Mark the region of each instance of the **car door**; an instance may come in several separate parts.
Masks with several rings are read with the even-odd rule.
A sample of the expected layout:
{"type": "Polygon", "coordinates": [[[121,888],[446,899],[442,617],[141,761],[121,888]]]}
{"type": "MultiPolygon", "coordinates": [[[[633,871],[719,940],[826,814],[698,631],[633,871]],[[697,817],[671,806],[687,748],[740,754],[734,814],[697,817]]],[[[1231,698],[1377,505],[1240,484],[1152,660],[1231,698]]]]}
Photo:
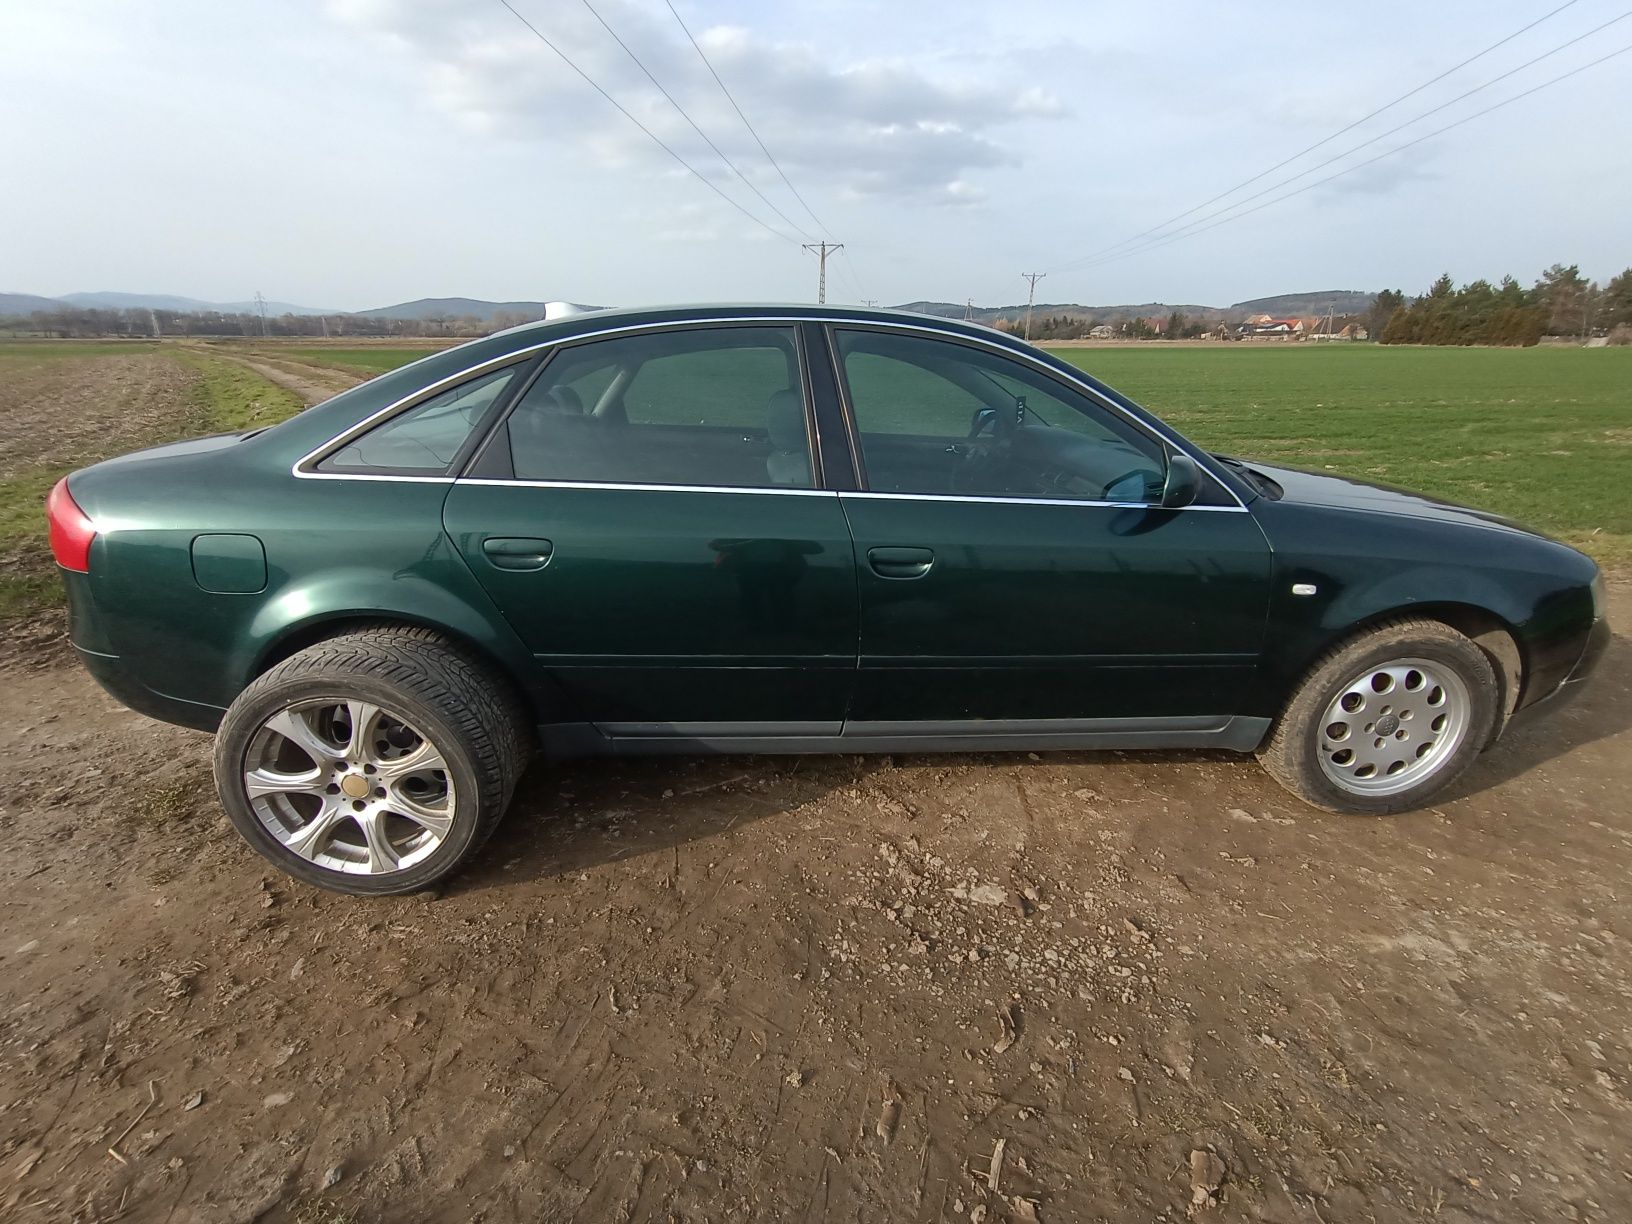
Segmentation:
{"type": "Polygon", "coordinates": [[[1263,645],[1270,569],[1270,548],[1254,519],[1228,489],[1205,473],[1197,501],[1182,509],[1163,509],[1158,503],[1171,444],[1126,414],[1027,360],[975,342],[886,328],[838,327],[829,331],[863,489],[840,494],[855,540],[861,608],[860,668],[846,735],[908,730],[956,733],[970,725],[1062,720],[1156,731],[1207,727],[1241,710],[1263,645]]]}
{"type": "Polygon", "coordinates": [[[444,508],[445,529],[496,605],[575,706],[562,717],[588,720],[613,736],[700,738],[838,733],[857,661],[857,615],[853,549],[837,494],[821,491],[800,339],[794,326],[714,326],[638,331],[564,344],[549,357],[450,493],[444,508]]]}

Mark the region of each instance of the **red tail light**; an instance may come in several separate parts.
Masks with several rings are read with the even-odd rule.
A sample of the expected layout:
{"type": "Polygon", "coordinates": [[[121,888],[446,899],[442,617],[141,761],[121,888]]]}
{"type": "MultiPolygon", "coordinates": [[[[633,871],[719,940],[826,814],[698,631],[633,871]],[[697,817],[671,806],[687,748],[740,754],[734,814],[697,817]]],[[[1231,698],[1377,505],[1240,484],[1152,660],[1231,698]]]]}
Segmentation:
{"type": "Polygon", "coordinates": [[[94,525],[72,497],[65,478],[55,485],[48,496],[46,504],[50,544],[57,563],[65,569],[88,574],[91,544],[97,533],[94,525]]]}

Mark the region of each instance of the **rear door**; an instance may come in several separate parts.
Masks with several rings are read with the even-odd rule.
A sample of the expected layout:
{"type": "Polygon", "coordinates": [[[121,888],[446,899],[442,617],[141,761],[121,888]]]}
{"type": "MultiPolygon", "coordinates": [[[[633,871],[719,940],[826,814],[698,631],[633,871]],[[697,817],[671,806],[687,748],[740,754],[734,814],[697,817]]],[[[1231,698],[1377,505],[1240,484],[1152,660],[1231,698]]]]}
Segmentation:
{"type": "Polygon", "coordinates": [[[857,661],[856,571],[848,528],[836,494],[821,491],[805,370],[797,328],[777,325],[713,325],[622,334],[565,345],[547,361],[445,502],[445,526],[468,564],[538,660],[565,689],[576,708],[562,717],[589,720],[611,735],[705,739],[746,734],[838,734],[857,661]]]}
{"type": "Polygon", "coordinates": [[[964,733],[970,724],[1131,720],[1124,728],[1085,725],[1081,730],[1207,731],[1241,709],[1263,646],[1271,551],[1253,516],[1209,476],[1197,504],[1178,510],[1158,506],[1168,444],[1123,415],[1028,363],[985,346],[886,329],[836,328],[831,333],[863,482],[861,491],[840,494],[855,538],[861,604],[860,670],[846,734],[964,733]]]}

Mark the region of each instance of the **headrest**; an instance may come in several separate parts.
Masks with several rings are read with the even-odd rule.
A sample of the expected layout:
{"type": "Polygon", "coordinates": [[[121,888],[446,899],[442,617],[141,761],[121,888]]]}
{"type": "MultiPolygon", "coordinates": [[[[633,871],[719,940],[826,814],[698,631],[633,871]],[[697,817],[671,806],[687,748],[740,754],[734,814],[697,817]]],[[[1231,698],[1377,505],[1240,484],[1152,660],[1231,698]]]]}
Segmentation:
{"type": "Polygon", "coordinates": [[[808,448],[808,440],[802,396],[792,390],[783,390],[773,393],[769,398],[767,409],[767,435],[772,449],[778,451],[804,453],[808,448]]]}
{"type": "Polygon", "coordinates": [[[581,398],[573,388],[564,384],[552,387],[548,393],[550,404],[559,413],[570,415],[583,415],[583,407],[581,398]]]}

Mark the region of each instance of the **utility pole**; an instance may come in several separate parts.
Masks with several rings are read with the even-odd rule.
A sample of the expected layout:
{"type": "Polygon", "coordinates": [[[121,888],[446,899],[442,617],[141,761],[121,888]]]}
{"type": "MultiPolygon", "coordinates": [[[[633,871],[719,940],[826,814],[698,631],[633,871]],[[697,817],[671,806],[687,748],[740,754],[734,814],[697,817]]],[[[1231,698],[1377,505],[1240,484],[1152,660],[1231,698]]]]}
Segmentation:
{"type": "Polygon", "coordinates": [[[1035,293],[1035,285],[1038,280],[1044,278],[1047,273],[1022,273],[1023,278],[1029,281],[1028,301],[1025,324],[1024,338],[1029,342],[1031,337],[1032,315],[1035,293]]]}
{"type": "Polygon", "coordinates": [[[972,321],[972,310],[973,308],[972,297],[966,299],[966,308],[965,321],[972,321]]]}
{"type": "Polygon", "coordinates": [[[878,300],[879,299],[869,299],[863,298],[862,302],[864,306],[871,307],[875,306],[878,300]]]}
{"type": "Polygon", "coordinates": [[[819,304],[825,304],[826,264],[828,255],[843,249],[843,243],[829,243],[824,240],[818,243],[810,243],[802,244],[802,250],[816,252],[819,256],[819,304]]]}
{"type": "Polygon", "coordinates": [[[257,290],[254,298],[259,316],[262,338],[268,337],[268,327],[266,311],[266,302],[261,291],[257,290]]]}

